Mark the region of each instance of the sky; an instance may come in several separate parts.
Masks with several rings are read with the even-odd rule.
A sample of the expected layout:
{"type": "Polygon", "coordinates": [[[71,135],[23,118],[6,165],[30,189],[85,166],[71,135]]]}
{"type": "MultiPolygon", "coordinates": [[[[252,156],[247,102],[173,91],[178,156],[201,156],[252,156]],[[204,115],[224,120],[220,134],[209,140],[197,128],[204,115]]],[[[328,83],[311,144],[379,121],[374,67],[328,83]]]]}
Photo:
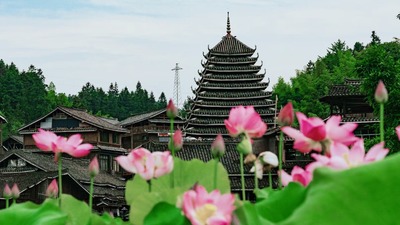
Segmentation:
{"type": "Polygon", "coordinates": [[[266,74],[265,80],[270,79],[269,91],[281,76],[287,81],[296,75],[296,70],[302,70],[309,60],[315,61],[319,56],[324,56],[330,45],[339,39],[351,47],[358,41],[366,44],[370,42],[371,31],[375,31],[383,42],[393,41],[393,37],[400,37],[400,20],[395,18],[400,12],[400,2],[396,0],[377,1],[373,0],[338,0],[334,1],[314,0],[203,0],[199,1],[189,0],[67,0],[0,0],[0,56],[7,64],[14,62],[20,70],[27,70],[30,64],[43,70],[46,84],[53,82],[58,93],[77,94],[84,84],[88,82],[107,91],[110,83],[117,82],[120,90],[125,87],[134,91],[138,80],[147,91],[153,91],[157,99],[162,91],[170,99],[173,95],[175,72],[171,70],[177,62],[183,69],[179,71],[181,90],[181,103],[188,96],[193,96],[191,89],[196,87],[194,80],[199,78],[197,70],[202,70],[201,62],[204,53],[217,44],[226,33],[226,12],[230,11],[231,34],[250,47],[256,47],[259,58],[258,65],[262,61],[266,74]]]}

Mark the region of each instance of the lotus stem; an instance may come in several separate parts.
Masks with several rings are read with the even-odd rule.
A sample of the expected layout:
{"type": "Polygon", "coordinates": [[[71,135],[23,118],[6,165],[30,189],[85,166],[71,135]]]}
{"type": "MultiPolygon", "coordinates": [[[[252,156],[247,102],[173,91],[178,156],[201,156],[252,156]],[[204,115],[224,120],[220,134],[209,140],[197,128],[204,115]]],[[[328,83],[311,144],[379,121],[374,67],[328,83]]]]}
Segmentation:
{"type": "Polygon", "coordinates": [[[241,178],[242,194],[242,199],[243,201],[247,200],[245,198],[245,185],[244,181],[245,183],[244,178],[244,164],[243,153],[240,153],[240,166],[241,178]]]}
{"type": "Polygon", "coordinates": [[[62,189],[62,153],[57,153],[55,154],[59,154],[58,159],[58,180],[59,186],[58,184],[59,188],[59,207],[61,207],[61,203],[62,189]]]}
{"type": "Polygon", "coordinates": [[[254,161],[254,166],[255,170],[254,175],[254,179],[255,187],[253,192],[255,193],[258,188],[259,184],[258,186],[258,180],[256,170],[256,164],[254,161]]]}
{"type": "Polygon", "coordinates": [[[148,191],[151,192],[152,190],[152,184],[151,179],[147,181],[148,185],[148,191]]]}
{"type": "Polygon", "coordinates": [[[218,171],[219,157],[216,157],[215,160],[214,176],[214,190],[217,189],[217,177],[218,171]]]}
{"type": "Polygon", "coordinates": [[[384,102],[380,103],[380,142],[384,142],[384,103],[382,103],[384,102]]]}
{"type": "Polygon", "coordinates": [[[9,208],[9,198],[6,198],[6,208],[9,208]]]}
{"type": "Polygon", "coordinates": [[[94,186],[94,176],[91,176],[90,181],[90,187],[89,206],[92,211],[93,198],[94,186]]]}
{"type": "MultiPolygon", "coordinates": [[[[172,117],[170,120],[170,143],[174,142],[173,141],[174,124],[174,120],[172,117]]],[[[171,172],[170,179],[170,187],[173,188],[174,188],[174,170],[175,170],[174,168],[171,172]]],[[[174,161],[175,159],[175,148],[173,144],[169,145],[171,146],[171,153],[174,161]]]]}
{"type": "MultiPolygon", "coordinates": [[[[283,143],[283,133],[281,130],[280,134],[279,143],[278,155],[279,159],[279,171],[282,171],[282,159],[283,143]]],[[[281,178],[282,177],[278,176],[278,186],[279,190],[282,189],[282,183],[281,178]]],[[[270,173],[271,175],[271,170],[270,173]]],[[[270,178],[272,179],[271,176],[270,178]]],[[[271,187],[272,189],[272,184],[271,187]]]]}
{"type": "MultiPolygon", "coordinates": [[[[272,189],[273,189],[272,176],[272,170],[269,170],[269,188],[272,189]]],[[[280,178],[279,179],[280,181],[280,178]]]]}

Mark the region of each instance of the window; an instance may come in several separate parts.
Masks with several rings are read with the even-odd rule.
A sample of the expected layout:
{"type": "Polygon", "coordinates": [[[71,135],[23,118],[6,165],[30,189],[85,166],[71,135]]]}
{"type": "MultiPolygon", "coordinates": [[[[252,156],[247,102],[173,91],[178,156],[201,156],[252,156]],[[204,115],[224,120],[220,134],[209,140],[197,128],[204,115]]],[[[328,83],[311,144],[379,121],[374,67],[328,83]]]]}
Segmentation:
{"type": "Polygon", "coordinates": [[[99,155],[100,166],[100,170],[107,171],[109,170],[109,159],[108,161],[109,157],[106,155],[99,155]]]}
{"type": "Polygon", "coordinates": [[[100,142],[107,142],[108,144],[109,140],[109,133],[107,132],[100,132],[100,142]]]}
{"type": "Polygon", "coordinates": [[[119,144],[119,135],[117,133],[113,133],[112,136],[112,142],[118,144],[119,144]]]}
{"type": "Polygon", "coordinates": [[[12,159],[8,161],[8,166],[6,167],[13,168],[18,167],[22,167],[26,166],[26,162],[22,159],[12,159]]]}
{"type": "Polygon", "coordinates": [[[118,172],[119,172],[119,165],[117,161],[115,160],[112,161],[113,167],[113,171],[118,172]]]}

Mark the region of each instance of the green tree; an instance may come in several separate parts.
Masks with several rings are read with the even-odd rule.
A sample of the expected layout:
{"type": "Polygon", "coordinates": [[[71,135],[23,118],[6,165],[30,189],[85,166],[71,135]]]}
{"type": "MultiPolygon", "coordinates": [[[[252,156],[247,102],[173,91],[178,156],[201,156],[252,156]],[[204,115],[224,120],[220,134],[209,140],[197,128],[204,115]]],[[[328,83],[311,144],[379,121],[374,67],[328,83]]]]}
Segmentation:
{"type": "Polygon", "coordinates": [[[396,126],[400,124],[400,44],[393,42],[389,42],[387,43],[372,45],[359,55],[356,66],[358,75],[363,78],[362,91],[366,94],[369,104],[374,107],[376,114],[378,114],[379,107],[374,98],[374,93],[379,80],[383,81],[389,93],[389,99],[385,106],[385,117],[386,145],[390,150],[400,149],[400,145],[395,134],[394,129],[396,126]]]}

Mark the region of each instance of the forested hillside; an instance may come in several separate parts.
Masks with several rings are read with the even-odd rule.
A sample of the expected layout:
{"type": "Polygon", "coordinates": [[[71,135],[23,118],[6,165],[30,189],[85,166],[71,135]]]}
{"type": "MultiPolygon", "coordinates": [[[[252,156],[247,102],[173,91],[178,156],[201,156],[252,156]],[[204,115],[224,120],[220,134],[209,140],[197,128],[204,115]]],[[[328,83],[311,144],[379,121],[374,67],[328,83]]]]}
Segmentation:
{"type": "Polygon", "coordinates": [[[112,83],[107,91],[94,86],[88,82],[82,88],[76,95],[67,95],[63,93],[57,93],[55,86],[51,81],[49,85],[45,85],[45,77],[40,69],[31,66],[26,70],[20,71],[14,63],[7,64],[2,60],[0,60],[0,115],[3,115],[8,121],[4,128],[3,136],[5,137],[10,133],[15,133],[22,125],[30,122],[44,115],[53,109],[58,106],[65,106],[84,109],[93,114],[103,116],[117,118],[120,120],[124,119],[131,115],[137,114],[159,109],[166,107],[167,101],[164,92],[156,99],[153,93],[143,89],[140,82],[138,82],[134,91],[130,91],[126,86],[120,91],[117,83],[112,83]]]}
{"type": "MultiPolygon", "coordinates": [[[[389,92],[389,100],[386,105],[385,118],[385,126],[387,141],[387,146],[392,149],[400,149],[399,143],[395,135],[394,129],[400,122],[400,42],[396,41],[383,43],[374,31],[372,33],[370,43],[366,44],[356,42],[352,48],[348,47],[344,41],[339,40],[333,44],[327,51],[326,55],[318,57],[315,61],[309,61],[303,70],[298,71],[295,77],[291,78],[289,82],[285,82],[283,78],[279,78],[279,82],[273,86],[273,93],[279,97],[279,107],[285,105],[288,101],[292,101],[295,109],[303,112],[310,116],[317,116],[323,118],[329,117],[329,105],[320,102],[319,99],[328,94],[329,88],[334,84],[342,84],[345,78],[362,78],[362,92],[369,96],[366,100],[375,110],[378,113],[379,108],[374,99],[374,92],[379,80],[384,82],[389,92]]],[[[374,139],[371,144],[378,141],[374,139]]]]}

